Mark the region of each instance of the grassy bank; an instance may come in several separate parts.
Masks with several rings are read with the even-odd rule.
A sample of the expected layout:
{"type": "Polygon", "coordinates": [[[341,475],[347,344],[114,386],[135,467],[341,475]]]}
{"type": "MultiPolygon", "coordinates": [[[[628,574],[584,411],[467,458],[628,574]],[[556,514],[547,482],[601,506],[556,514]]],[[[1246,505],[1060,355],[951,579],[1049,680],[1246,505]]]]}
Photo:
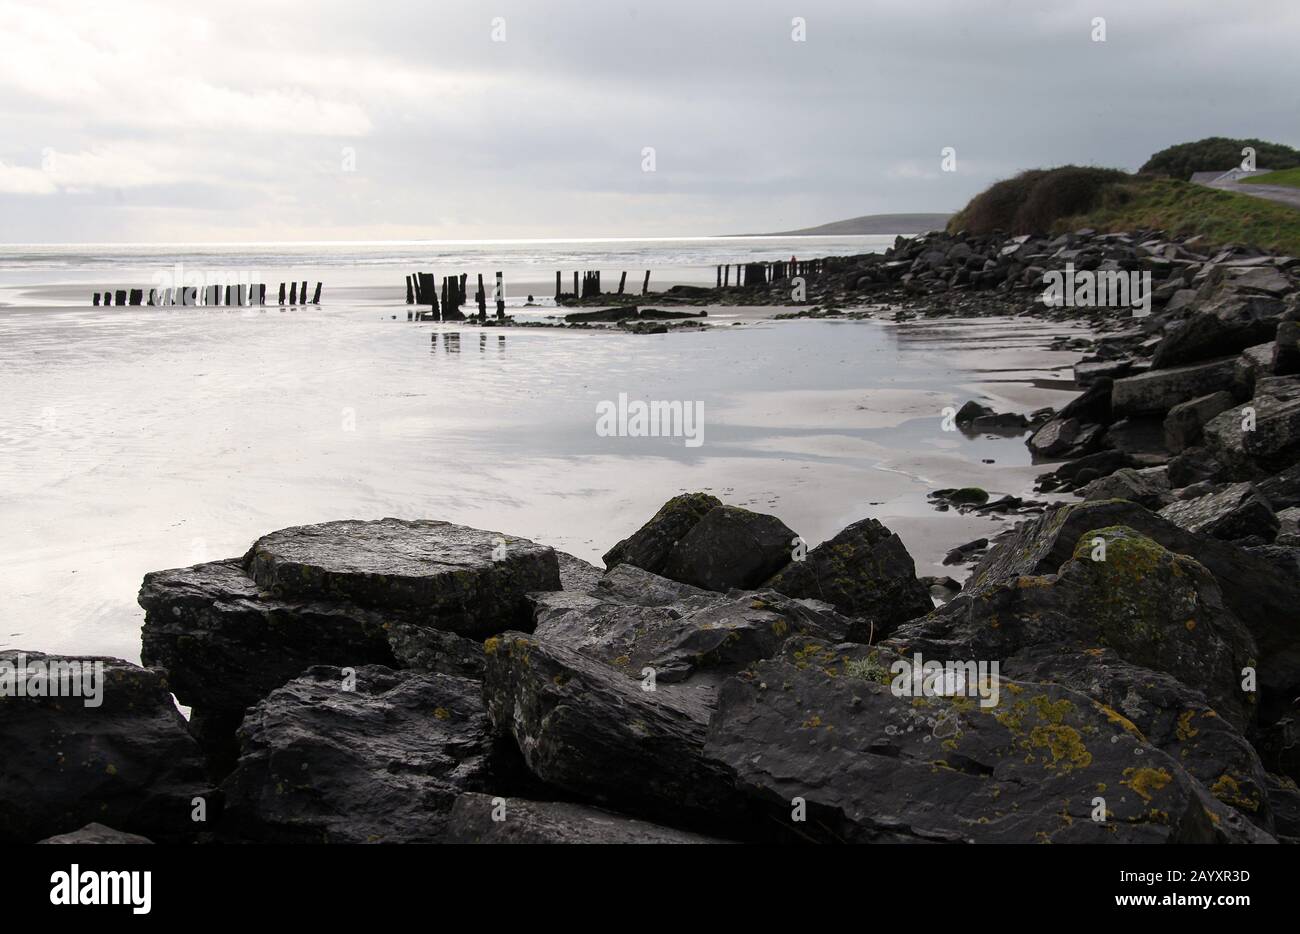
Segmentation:
{"type": "Polygon", "coordinates": [[[1271,172],[1261,175],[1250,177],[1242,180],[1241,184],[1262,184],[1279,185],[1300,188],[1300,168],[1293,168],[1284,170],[1271,172]]]}
{"type": "Polygon", "coordinates": [[[1283,204],[1167,178],[1132,175],[1116,170],[1069,166],[1048,170],[1033,170],[995,184],[975,198],[951,220],[948,230],[988,233],[998,230],[1014,234],[1060,233],[1085,227],[1106,231],[1160,229],[1171,235],[1202,235],[1209,244],[1245,244],[1272,251],[1300,255],[1300,210],[1283,204]]]}

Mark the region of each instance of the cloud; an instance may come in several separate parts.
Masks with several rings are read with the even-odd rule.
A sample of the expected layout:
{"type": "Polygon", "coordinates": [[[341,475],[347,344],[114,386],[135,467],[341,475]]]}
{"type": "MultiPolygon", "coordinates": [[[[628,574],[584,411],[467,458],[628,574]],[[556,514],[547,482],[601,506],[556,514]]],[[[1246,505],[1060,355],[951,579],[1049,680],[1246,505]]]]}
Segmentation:
{"type": "Polygon", "coordinates": [[[657,236],[794,228],[866,213],[953,210],[994,180],[1026,168],[1072,162],[1136,168],[1157,148],[1210,135],[1247,135],[1300,144],[1292,97],[1298,74],[1291,41],[1300,29],[1300,3],[1264,0],[1237,12],[1209,0],[1066,0],[1048,5],[1020,0],[975,5],[961,0],[799,0],[750,0],[743,7],[686,0],[548,0],[358,3],[346,0],[0,0],[0,240],[97,239],[365,237],[657,236]],[[945,145],[958,151],[958,171],[938,171],[945,145]],[[641,147],[656,147],[657,172],[641,172],[641,147]],[[1107,42],[1090,41],[1095,16],[1107,17],[1107,42]],[[791,41],[792,16],[806,20],[807,42],[791,41]],[[493,42],[492,20],[505,17],[507,42],[493,42]],[[342,156],[345,146],[356,153],[351,172],[342,156]]]}

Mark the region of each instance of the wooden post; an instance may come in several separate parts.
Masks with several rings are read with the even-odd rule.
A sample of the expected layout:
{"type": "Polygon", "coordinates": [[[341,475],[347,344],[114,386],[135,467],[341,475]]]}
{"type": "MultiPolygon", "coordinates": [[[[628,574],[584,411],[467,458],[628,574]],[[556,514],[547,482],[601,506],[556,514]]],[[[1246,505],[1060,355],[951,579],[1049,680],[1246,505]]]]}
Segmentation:
{"type": "Polygon", "coordinates": [[[575,270],[573,274],[574,292],[574,296],[575,302],[579,297],[579,273],[575,270]]]}
{"type": "Polygon", "coordinates": [[[620,278],[620,281],[618,289],[618,294],[620,295],[624,294],[624,289],[627,275],[626,271],[622,271],[620,278]]]}
{"type": "Polygon", "coordinates": [[[558,304],[562,293],[561,288],[561,271],[557,270],[556,275],[555,299],[558,304]]]}
{"type": "Polygon", "coordinates": [[[282,307],[286,301],[286,286],[284,282],[279,283],[279,289],[278,302],[282,307]]]}
{"type": "Polygon", "coordinates": [[[648,287],[651,271],[647,270],[644,277],[642,295],[646,295],[648,292],[648,287]]]}
{"type": "Polygon", "coordinates": [[[98,291],[93,294],[93,305],[97,307],[101,305],[101,295],[98,291]]]}
{"type": "Polygon", "coordinates": [[[307,282],[304,280],[301,284],[301,286],[299,294],[301,303],[305,305],[307,301],[307,282]]]}
{"type": "Polygon", "coordinates": [[[414,303],[414,295],[412,279],[411,275],[406,275],[406,302],[408,305],[414,303]]]}
{"type": "Polygon", "coordinates": [[[596,270],[594,274],[594,284],[595,294],[598,298],[602,294],[601,287],[601,274],[599,270],[596,270]]]}
{"type": "Polygon", "coordinates": [[[258,305],[264,306],[266,302],[266,284],[259,284],[258,289],[258,305]]]}
{"type": "Polygon", "coordinates": [[[127,292],[124,290],[116,290],[114,296],[115,304],[119,306],[125,305],[127,302],[127,292]]]}
{"type": "Polygon", "coordinates": [[[716,287],[722,287],[722,268],[720,264],[716,268],[716,287]]]}
{"type": "Polygon", "coordinates": [[[496,316],[498,320],[503,320],[505,316],[505,307],[503,281],[503,272],[497,270],[496,275],[496,316]]]}
{"type": "Polygon", "coordinates": [[[292,282],[290,285],[290,297],[289,304],[294,307],[298,302],[297,295],[298,297],[298,287],[297,282],[292,282]]]}
{"type": "Polygon", "coordinates": [[[478,316],[481,322],[486,319],[486,296],[482,273],[477,274],[477,292],[476,296],[478,311],[478,316]]]}
{"type": "Polygon", "coordinates": [[[317,281],[312,301],[312,304],[319,306],[322,287],[322,283],[317,281]]]}

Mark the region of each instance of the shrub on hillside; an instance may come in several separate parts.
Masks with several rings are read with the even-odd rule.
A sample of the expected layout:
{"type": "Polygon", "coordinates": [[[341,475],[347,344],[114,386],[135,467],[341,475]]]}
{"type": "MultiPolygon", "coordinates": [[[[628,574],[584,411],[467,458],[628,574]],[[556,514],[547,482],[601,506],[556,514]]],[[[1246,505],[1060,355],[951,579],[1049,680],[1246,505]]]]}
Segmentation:
{"type": "Polygon", "coordinates": [[[1212,137],[1197,141],[1171,146],[1153,155],[1140,169],[1142,173],[1168,176],[1186,181],[1196,172],[1209,171],[1226,171],[1243,162],[1242,150],[1248,146],[1256,150],[1256,166],[1262,169],[1281,169],[1300,166],[1300,151],[1287,146],[1256,139],[1235,139],[1220,137],[1212,137]]]}
{"type": "Polygon", "coordinates": [[[949,222],[949,230],[964,230],[978,234],[1000,231],[1016,235],[1048,232],[1057,220],[1086,213],[1100,206],[1107,188],[1130,177],[1119,169],[1072,166],[1029,170],[1012,178],[998,182],[977,196],[949,222]]]}

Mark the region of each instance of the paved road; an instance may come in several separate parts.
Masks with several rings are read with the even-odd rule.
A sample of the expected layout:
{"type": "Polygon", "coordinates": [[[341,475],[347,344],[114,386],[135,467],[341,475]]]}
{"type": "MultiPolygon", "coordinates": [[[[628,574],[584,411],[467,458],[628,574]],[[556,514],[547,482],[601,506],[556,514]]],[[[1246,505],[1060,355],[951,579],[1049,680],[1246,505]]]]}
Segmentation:
{"type": "Polygon", "coordinates": [[[1300,209],[1300,188],[1260,184],[1244,184],[1229,181],[1216,183],[1206,186],[1248,195],[1282,203],[1300,209]]]}

